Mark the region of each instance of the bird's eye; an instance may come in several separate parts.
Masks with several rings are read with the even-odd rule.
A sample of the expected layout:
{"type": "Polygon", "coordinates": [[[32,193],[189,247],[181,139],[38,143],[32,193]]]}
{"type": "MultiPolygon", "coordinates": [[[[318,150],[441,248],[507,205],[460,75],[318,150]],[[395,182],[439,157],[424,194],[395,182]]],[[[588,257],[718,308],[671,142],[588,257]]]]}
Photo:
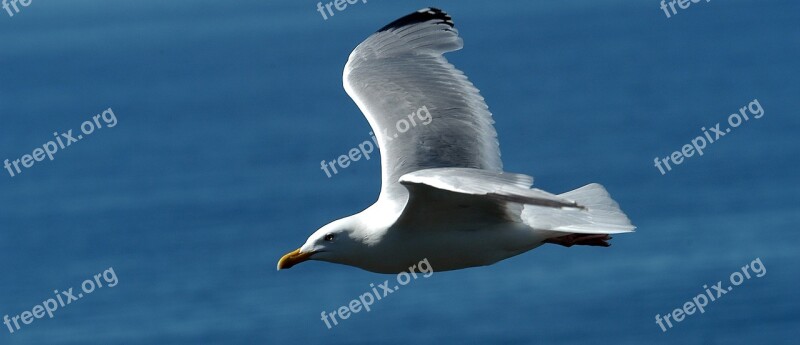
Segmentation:
{"type": "Polygon", "coordinates": [[[326,234],[323,239],[328,242],[332,242],[334,238],[334,234],[329,234],[331,233],[327,234],[326,234]]]}

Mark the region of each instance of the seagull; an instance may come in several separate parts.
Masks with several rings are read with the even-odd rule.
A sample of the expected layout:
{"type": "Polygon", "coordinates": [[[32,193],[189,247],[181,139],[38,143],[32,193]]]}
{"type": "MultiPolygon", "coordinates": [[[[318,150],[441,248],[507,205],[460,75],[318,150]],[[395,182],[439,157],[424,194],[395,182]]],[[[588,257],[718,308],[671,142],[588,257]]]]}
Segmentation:
{"type": "Polygon", "coordinates": [[[343,87],[363,113],[375,133],[381,156],[382,187],[377,201],[361,212],[332,222],[315,231],[301,247],[280,258],[276,269],[287,269],[304,261],[315,260],[352,266],[376,273],[401,273],[426,258],[435,272],[490,265],[546,244],[600,246],[608,247],[611,234],[632,232],[635,228],[603,186],[595,183],[558,195],[533,188],[533,177],[503,171],[494,122],[483,97],[463,73],[447,61],[443,54],[464,47],[450,15],[436,8],[424,8],[394,21],[380,29],[356,47],[350,55],[343,72],[343,87]],[[414,121],[414,110],[422,107],[429,113],[431,118],[427,125],[414,121]]]}

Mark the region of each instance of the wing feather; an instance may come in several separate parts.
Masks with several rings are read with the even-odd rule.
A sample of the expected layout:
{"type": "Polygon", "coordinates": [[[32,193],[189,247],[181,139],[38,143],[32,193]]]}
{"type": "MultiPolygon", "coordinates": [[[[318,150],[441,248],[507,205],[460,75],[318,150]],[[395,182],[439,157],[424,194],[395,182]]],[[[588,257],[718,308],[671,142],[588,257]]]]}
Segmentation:
{"type": "Polygon", "coordinates": [[[345,67],[343,76],[345,89],[364,114],[375,134],[381,152],[382,178],[381,198],[400,200],[407,198],[407,190],[398,183],[402,175],[422,169],[446,167],[458,167],[502,171],[502,165],[497,137],[491,114],[483,98],[467,77],[444,58],[443,53],[463,48],[463,43],[449,15],[437,9],[426,8],[403,17],[384,27],[361,43],[351,54],[345,67]],[[431,120],[424,120],[423,108],[431,120]]]}
{"type": "Polygon", "coordinates": [[[555,208],[567,208],[582,209],[583,206],[570,199],[534,188],[530,188],[533,181],[532,177],[526,175],[465,168],[440,168],[421,170],[404,175],[400,178],[400,182],[407,187],[414,185],[467,195],[476,196],[483,196],[498,202],[507,202],[555,208]]]}

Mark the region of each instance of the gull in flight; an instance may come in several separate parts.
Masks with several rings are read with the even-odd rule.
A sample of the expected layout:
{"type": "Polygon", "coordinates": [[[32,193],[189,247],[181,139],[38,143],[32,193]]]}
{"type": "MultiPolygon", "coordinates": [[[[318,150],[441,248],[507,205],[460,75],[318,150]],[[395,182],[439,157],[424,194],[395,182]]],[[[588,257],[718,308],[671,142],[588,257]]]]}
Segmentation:
{"type": "Polygon", "coordinates": [[[464,74],[445,59],[444,53],[462,49],[463,43],[450,16],[439,9],[425,8],[386,25],[357,46],[350,55],[343,74],[344,88],[363,113],[374,131],[380,151],[382,170],[382,187],[377,201],[362,212],[329,223],[312,234],[300,248],[283,256],[277,264],[278,271],[308,260],[317,260],[353,266],[377,273],[399,273],[426,258],[435,271],[445,271],[492,264],[548,243],[569,247],[573,245],[609,246],[610,234],[632,232],[635,228],[601,184],[591,184],[563,194],[552,194],[532,187],[533,177],[503,171],[498,142],[491,114],[482,96],[464,74]],[[390,135],[389,130],[400,129],[399,123],[411,119],[409,112],[425,106],[432,119],[428,124],[414,127],[399,135],[390,135]]]}

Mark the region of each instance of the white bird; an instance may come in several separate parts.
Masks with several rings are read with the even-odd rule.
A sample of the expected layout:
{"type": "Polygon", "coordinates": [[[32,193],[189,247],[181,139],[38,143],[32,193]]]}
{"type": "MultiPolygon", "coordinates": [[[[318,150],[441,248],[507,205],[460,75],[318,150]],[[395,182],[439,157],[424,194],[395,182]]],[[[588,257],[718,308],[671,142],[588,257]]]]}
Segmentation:
{"type": "Polygon", "coordinates": [[[439,9],[425,8],[394,21],[367,38],[350,55],[343,74],[344,88],[364,114],[377,137],[382,167],[382,186],[378,201],[360,213],[334,221],[314,232],[300,248],[283,256],[277,264],[278,270],[291,267],[306,260],[318,260],[353,266],[377,273],[399,273],[426,258],[435,272],[492,264],[535,248],[543,244],[608,246],[609,234],[632,232],[635,228],[601,185],[594,183],[558,196],[532,187],[533,177],[503,172],[498,143],[491,114],[482,96],[464,74],[445,59],[444,53],[461,49],[464,45],[449,15],[439,9]],[[408,128],[415,110],[423,107],[430,113],[431,121],[408,128]]]}

